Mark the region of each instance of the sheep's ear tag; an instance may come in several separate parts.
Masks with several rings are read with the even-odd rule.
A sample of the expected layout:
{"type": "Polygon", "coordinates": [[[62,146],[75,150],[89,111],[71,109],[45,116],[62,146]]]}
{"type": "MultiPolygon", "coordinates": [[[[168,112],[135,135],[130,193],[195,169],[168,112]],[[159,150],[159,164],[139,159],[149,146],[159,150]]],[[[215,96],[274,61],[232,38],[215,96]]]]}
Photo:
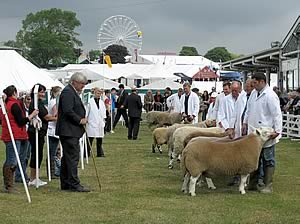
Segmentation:
{"type": "Polygon", "coordinates": [[[257,129],[256,128],[256,133],[257,135],[261,135],[261,132],[257,129]]]}

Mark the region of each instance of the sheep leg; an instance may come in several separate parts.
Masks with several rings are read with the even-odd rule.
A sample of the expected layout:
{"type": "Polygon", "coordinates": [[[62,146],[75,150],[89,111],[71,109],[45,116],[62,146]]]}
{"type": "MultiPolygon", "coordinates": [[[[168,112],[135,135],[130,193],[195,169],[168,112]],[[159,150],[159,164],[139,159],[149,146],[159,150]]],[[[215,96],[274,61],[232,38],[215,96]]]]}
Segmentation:
{"type": "Polygon", "coordinates": [[[162,153],[161,145],[157,145],[157,148],[159,151],[161,155],[162,153]]]}
{"type": "Polygon", "coordinates": [[[173,169],[173,162],[174,160],[172,156],[170,156],[169,164],[168,167],[169,169],[173,169]]]}
{"type": "Polygon", "coordinates": [[[152,153],[155,153],[155,146],[156,148],[155,144],[152,144],[152,153]]]}
{"type": "Polygon", "coordinates": [[[245,194],[246,193],[245,190],[246,183],[248,178],[249,174],[245,175],[241,175],[241,179],[239,187],[239,190],[241,194],[245,194]]]}
{"type": "Polygon", "coordinates": [[[181,154],[179,154],[177,158],[177,162],[180,162],[181,160],[181,154]]]}
{"type": "Polygon", "coordinates": [[[189,188],[189,192],[191,196],[196,196],[195,189],[196,183],[198,179],[201,175],[200,173],[199,175],[195,177],[191,176],[190,177],[189,188]]]}
{"type": "Polygon", "coordinates": [[[208,189],[210,189],[215,190],[216,188],[211,178],[206,178],[207,186],[208,184],[208,189]]]}
{"type": "Polygon", "coordinates": [[[184,177],[184,179],[181,190],[182,190],[182,192],[186,194],[187,192],[188,194],[188,187],[190,176],[190,175],[187,171],[184,177]]]}
{"type": "Polygon", "coordinates": [[[203,177],[203,176],[202,174],[198,180],[196,185],[200,186],[198,187],[203,187],[204,182],[203,177]]]}

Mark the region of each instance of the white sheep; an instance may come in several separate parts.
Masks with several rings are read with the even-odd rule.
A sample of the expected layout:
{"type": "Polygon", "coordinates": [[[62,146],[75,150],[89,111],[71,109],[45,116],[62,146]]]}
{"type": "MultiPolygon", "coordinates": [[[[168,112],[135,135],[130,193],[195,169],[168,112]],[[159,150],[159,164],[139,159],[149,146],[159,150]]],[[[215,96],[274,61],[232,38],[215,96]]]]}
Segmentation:
{"type": "Polygon", "coordinates": [[[185,175],[182,187],[182,191],[186,193],[189,188],[189,193],[193,196],[195,196],[195,185],[198,178],[202,175],[209,177],[216,175],[225,175],[230,176],[237,175],[241,175],[241,179],[239,187],[240,194],[245,194],[245,188],[247,179],[250,173],[258,169],[259,157],[264,143],[269,140],[273,130],[272,128],[259,128],[252,133],[240,139],[229,142],[219,142],[203,141],[199,142],[195,141],[189,143],[183,151],[182,155],[181,166],[185,173],[185,175]]]}
{"type": "Polygon", "coordinates": [[[177,112],[171,112],[173,113],[165,112],[156,111],[152,111],[146,114],[146,120],[149,124],[150,129],[151,127],[151,126],[155,125],[157,127],[169,126],[174,124],[177,123],[181,123],[183,120],[182,114],[177,112]]]}
{"type": "Polygon", "coordinates": [[[173,168],[173,163],[174,159],[178,157],[182,152],[184,148],[184,141],[186,137],[194,133],[198,136],[215,137],[223,137],[227,135],[222,128],[215,127],[209,128],[201,128],[188,126],[186,127],[181,127],[175,130],[172,137],[173,146],[172,151],[169,162],[169,169],[173,168]]]}
{"type": "Polygon", "coordinates": [[[173,135],[176,129],[183,127],[192,126],[202,128],[215,127],[215,122],[211,120],[207,120],[194,124],[175,124],[169,127],[167,131],[167,135],[168,141],[167,139],[168,149],[169,156],[170,158],[174,147],[173,140],[173,135]]]}

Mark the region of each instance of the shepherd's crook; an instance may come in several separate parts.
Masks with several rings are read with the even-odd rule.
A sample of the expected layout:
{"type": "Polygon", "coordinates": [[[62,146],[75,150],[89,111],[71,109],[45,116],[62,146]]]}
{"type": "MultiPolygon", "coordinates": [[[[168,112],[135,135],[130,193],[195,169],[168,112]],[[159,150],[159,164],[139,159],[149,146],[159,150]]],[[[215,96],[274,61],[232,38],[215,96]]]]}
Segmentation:
{"type": "MultiPolygon", "coordinates": [[[[91,150],[90,149],[91,153],[94,166],[97,179],[99,187],[100,193],[102,190],[102,189],[98,173],[95,161],[94,153],[92,149],[92,146],[90,142],[88,137],[86,138],[89,146],[91,150]]],[[[86,133],[87,133],[86,128],[87,127],[83,126],[86,133]]]]}

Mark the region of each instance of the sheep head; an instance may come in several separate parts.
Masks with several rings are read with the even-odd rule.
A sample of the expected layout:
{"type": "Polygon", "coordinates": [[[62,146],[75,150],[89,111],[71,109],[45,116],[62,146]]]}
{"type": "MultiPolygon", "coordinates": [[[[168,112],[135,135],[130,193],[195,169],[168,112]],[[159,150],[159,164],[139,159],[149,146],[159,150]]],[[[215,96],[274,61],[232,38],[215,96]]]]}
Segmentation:
{"type": "Polygon", "coordinates": [[[271,136],[274,132],[274,129],[269,127],[259,127],[261,128],[257,128],[254,130],[254,134],[260,137],[263,143],[264,143],[269,140],[271,136]]]}

